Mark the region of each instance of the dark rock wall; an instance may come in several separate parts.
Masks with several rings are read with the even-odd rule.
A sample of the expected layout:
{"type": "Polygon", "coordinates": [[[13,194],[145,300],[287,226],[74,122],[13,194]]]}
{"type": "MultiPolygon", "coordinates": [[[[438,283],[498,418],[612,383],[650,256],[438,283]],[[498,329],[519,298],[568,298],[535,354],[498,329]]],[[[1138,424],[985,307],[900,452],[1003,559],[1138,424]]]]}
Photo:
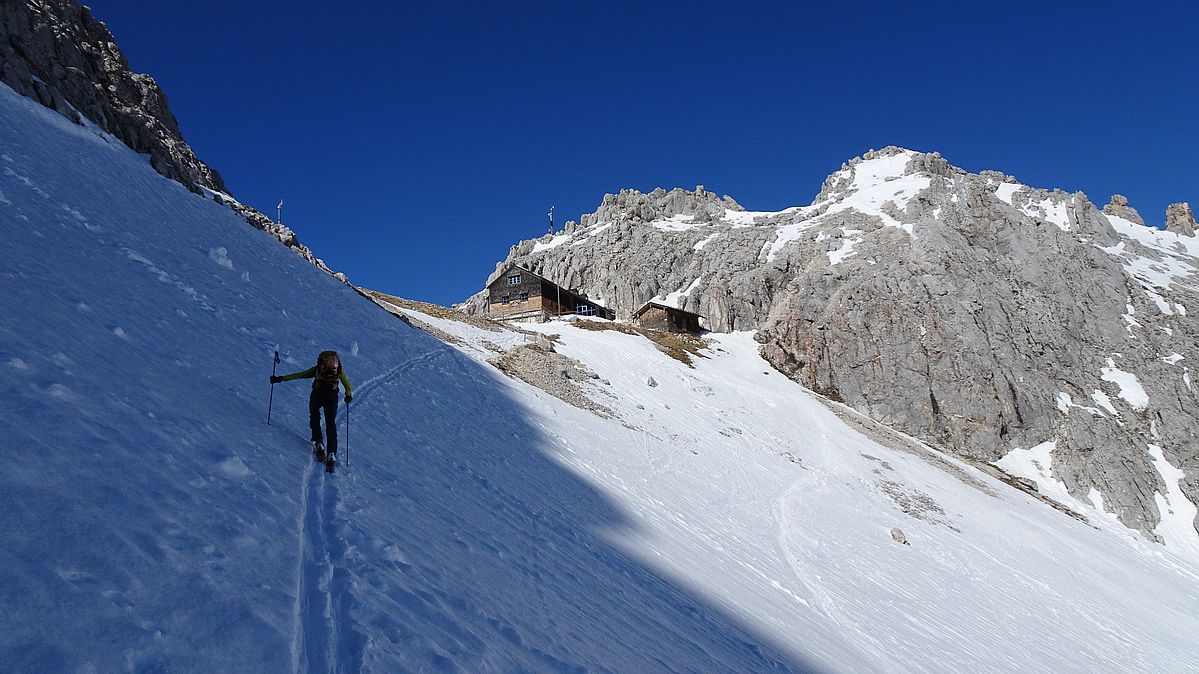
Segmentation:
{"type": "MultiPolygon", "coordinates": [[[[83,116],[136,151],[147,155],[154,170],[201,195],[208,191],[229,194],[219,173],[199,160],[183,138],[163,91],[151,76],[133,72],[106,26],[94,17],[89,9],[70,0],[0,0],[0,81],[79,124],[83,116]]],[[[228,205],[245,218],[249,224],[268,233],[318,267],[333,272],[297,239],[293,231],[246,205],[231,201],[228,205]]],[[[218,194],[214,198],[225,203],[218,194]]]]}
{"type": "Polygon", "coordinates": [[[170,111],[165,94],[151,76],[132,72],[107,27],[92,16],[89,9],[68,0],[5,0],[0,3],[0,80],[20,93],[34,99],[78,123],[80,113],[136,151],[148,155],[155,170],[195,191],[201,186],[220,192],[227,191],[219,174],[199,160],[183,140],[177,120],[170,111]]]}

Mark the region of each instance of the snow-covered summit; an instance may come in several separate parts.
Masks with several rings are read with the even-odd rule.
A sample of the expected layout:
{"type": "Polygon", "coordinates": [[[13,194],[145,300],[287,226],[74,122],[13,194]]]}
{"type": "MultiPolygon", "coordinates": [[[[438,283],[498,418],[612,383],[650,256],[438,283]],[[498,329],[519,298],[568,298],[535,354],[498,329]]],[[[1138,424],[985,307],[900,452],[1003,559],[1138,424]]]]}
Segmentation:
{"type": "Polygon", "coordinates": [[[578,247],[606,239],[599,236],[616,225],[651,227],[667,233],[702,232],[706,235],[691,245],[694,250],[701,250],[727,230],[749,227],[768,230],[774,234],[766,258],[771,262],[783,247],[801,238],[801,232],[846,211],[879,218],[886,224],[912,233],[916,218],[903,215],[907,202],[929,186],[934,175],[965,174],[963,170],[951,166],[937,153],[926,154],[894,146],[889,146],[878,151],[872,150],[843,164],[842,168],[827,177],[818,195],[808,205],[791,207],[776,211],[748,211],[729,196],[718,197],[700,185],[694,190],[675,188],[669,191],[659,188],[647,193],[629,189],[605,196],[596,211],[582,216],[579,223],[568,222],[561,233],[553,234],[514,247],[510,256],[538,255],[562,246],[578,247]]]}
{"type": "MultiPolygon", "coordinates": [[[[798,231],[820,223],[824,218],[847,211],[879,218],[884,224],[899,227],[911,234],[922,218],[939,218],[940,210],[909,212],[908,203],[936,182],[953,186],[981,179],[998,200],[1018,208],[1024,215],[1069,230],[1071,226],[1068,211],[1087,201],[1085,195],[1032,187],[998,171],[983,171],[976,175],[952,165],[937,152],[921,152],[896,146],[890,146],[850,159],[826,178],[812,202],[775,211],[749,211],[728,195],[721,197],[699,185],[694,191],[676,187],[668,191],[660,187],[646,194],[634,189],[624,189],[615,194],[606,194],[595,212],[581,216],[579,223],[568,222],[562,232],[514,246],[512,255],[540,254],[563,245],[583,246],[615,224],[646,225],[671,234],[703,229],[714,234],[725,228],[756,227],[773,230],[769,260],[786,245],[798,239],[798,231]],[[1020,194],[1019,204],[1012,202],[1020,194]]],[[[1144,221],[1123,195],[1114,195],[1103,212],[1144,226],[1144,221]]],[[[1172,204],[1170,219],[1180,231],[1194,219],[1186,203],[1172,204]]],[[[1170,231],[1183,242],[1189,254],[1196,249],[1188,234],[1170,231]]]]}

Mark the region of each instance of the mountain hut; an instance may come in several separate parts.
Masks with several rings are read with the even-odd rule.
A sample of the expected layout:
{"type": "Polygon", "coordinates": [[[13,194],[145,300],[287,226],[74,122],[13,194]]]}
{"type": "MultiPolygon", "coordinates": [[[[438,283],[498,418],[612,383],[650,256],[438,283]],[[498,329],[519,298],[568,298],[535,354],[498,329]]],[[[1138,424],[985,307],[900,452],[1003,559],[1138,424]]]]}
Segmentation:
{"type": "Polygon", "coordinates": [[[491,318],[501,321],[524,322],[543,322],[557,316],[575,315],[604,318],[610,320],[616,319],[613,311],[588,298],[581,292],[564,288],[538,274],[517,265],[510,265],[488,285],[488,313],[491,318]]]}
{"type": "Polygon", "coordinates": [[[633,316],[634,325],[654,330],[672,332],[699,334],[704,331],[699,322],[705,318],[698,314],[657,302],[651,301],[642,306],[633,316]]]}

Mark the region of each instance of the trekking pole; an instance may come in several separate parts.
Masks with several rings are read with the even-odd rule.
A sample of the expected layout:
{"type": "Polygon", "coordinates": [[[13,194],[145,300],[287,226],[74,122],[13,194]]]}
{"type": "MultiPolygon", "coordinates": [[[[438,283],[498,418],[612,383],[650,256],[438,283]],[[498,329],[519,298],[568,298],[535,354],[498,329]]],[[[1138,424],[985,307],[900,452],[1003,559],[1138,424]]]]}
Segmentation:
{"type": "MultiPolygon", "coordinates": [[[[270,396],[268,404],[268,411],[267,424],[270,425],[271,410],[273,405],[273,394],[274,384],[272,381],[270,396]]],[[[272,368],[272,377],[275,377],[277,366],[280,362],[279,352],[276,350],[274,353],[274,360],[272,368]]]]}
{"type": "Polygon", "coordinates": [[[346,417],[347,421],[346,436],[346,466],[350,467],[350,403],[346,402],[346,417]]]}

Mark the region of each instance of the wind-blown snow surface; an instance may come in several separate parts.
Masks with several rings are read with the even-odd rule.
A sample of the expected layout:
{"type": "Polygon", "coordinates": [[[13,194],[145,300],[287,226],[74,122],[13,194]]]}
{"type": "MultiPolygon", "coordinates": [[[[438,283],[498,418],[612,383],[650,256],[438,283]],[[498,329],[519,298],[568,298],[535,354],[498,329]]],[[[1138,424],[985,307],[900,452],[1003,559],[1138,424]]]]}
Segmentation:
{"type": "Polygon", "coordinates": [[[561,353],[582,359],[610,382],[611,396],[600,396],[621,418],[601,419],[501,375],[479,359],[485,334],[449,321],[438,322],[465,340],[460,351],[406,326],[231,213],[155,174],[144,159],[94,129],[80,128],[0,87],[0,215],[7,248],[0,274],[0,362],[5,368],[0,424],[5,470],[0,473],[0,504],[6,520],[0,547],[0,669],[19,671],[945,671],[1183,671],[1199,661],[1197,575],[1158,546],[1089,527],[970,470],[974,486],[908,453],[887,449],[853,431],[801,388],[768,368],[747,335],[721,336],[691,370],[634,336],[555,325],[561,353]],[[264,424],[270,356],[279,347],[288,371],[306,367],[321,348],[338,348],[356,388],[350,443],[352,466],[328,477],[307,457],[304,382],[276,386],[272,426],[264,424]],[[901,526],[912,545],[897,545],[887,532],[901,526]]]}

